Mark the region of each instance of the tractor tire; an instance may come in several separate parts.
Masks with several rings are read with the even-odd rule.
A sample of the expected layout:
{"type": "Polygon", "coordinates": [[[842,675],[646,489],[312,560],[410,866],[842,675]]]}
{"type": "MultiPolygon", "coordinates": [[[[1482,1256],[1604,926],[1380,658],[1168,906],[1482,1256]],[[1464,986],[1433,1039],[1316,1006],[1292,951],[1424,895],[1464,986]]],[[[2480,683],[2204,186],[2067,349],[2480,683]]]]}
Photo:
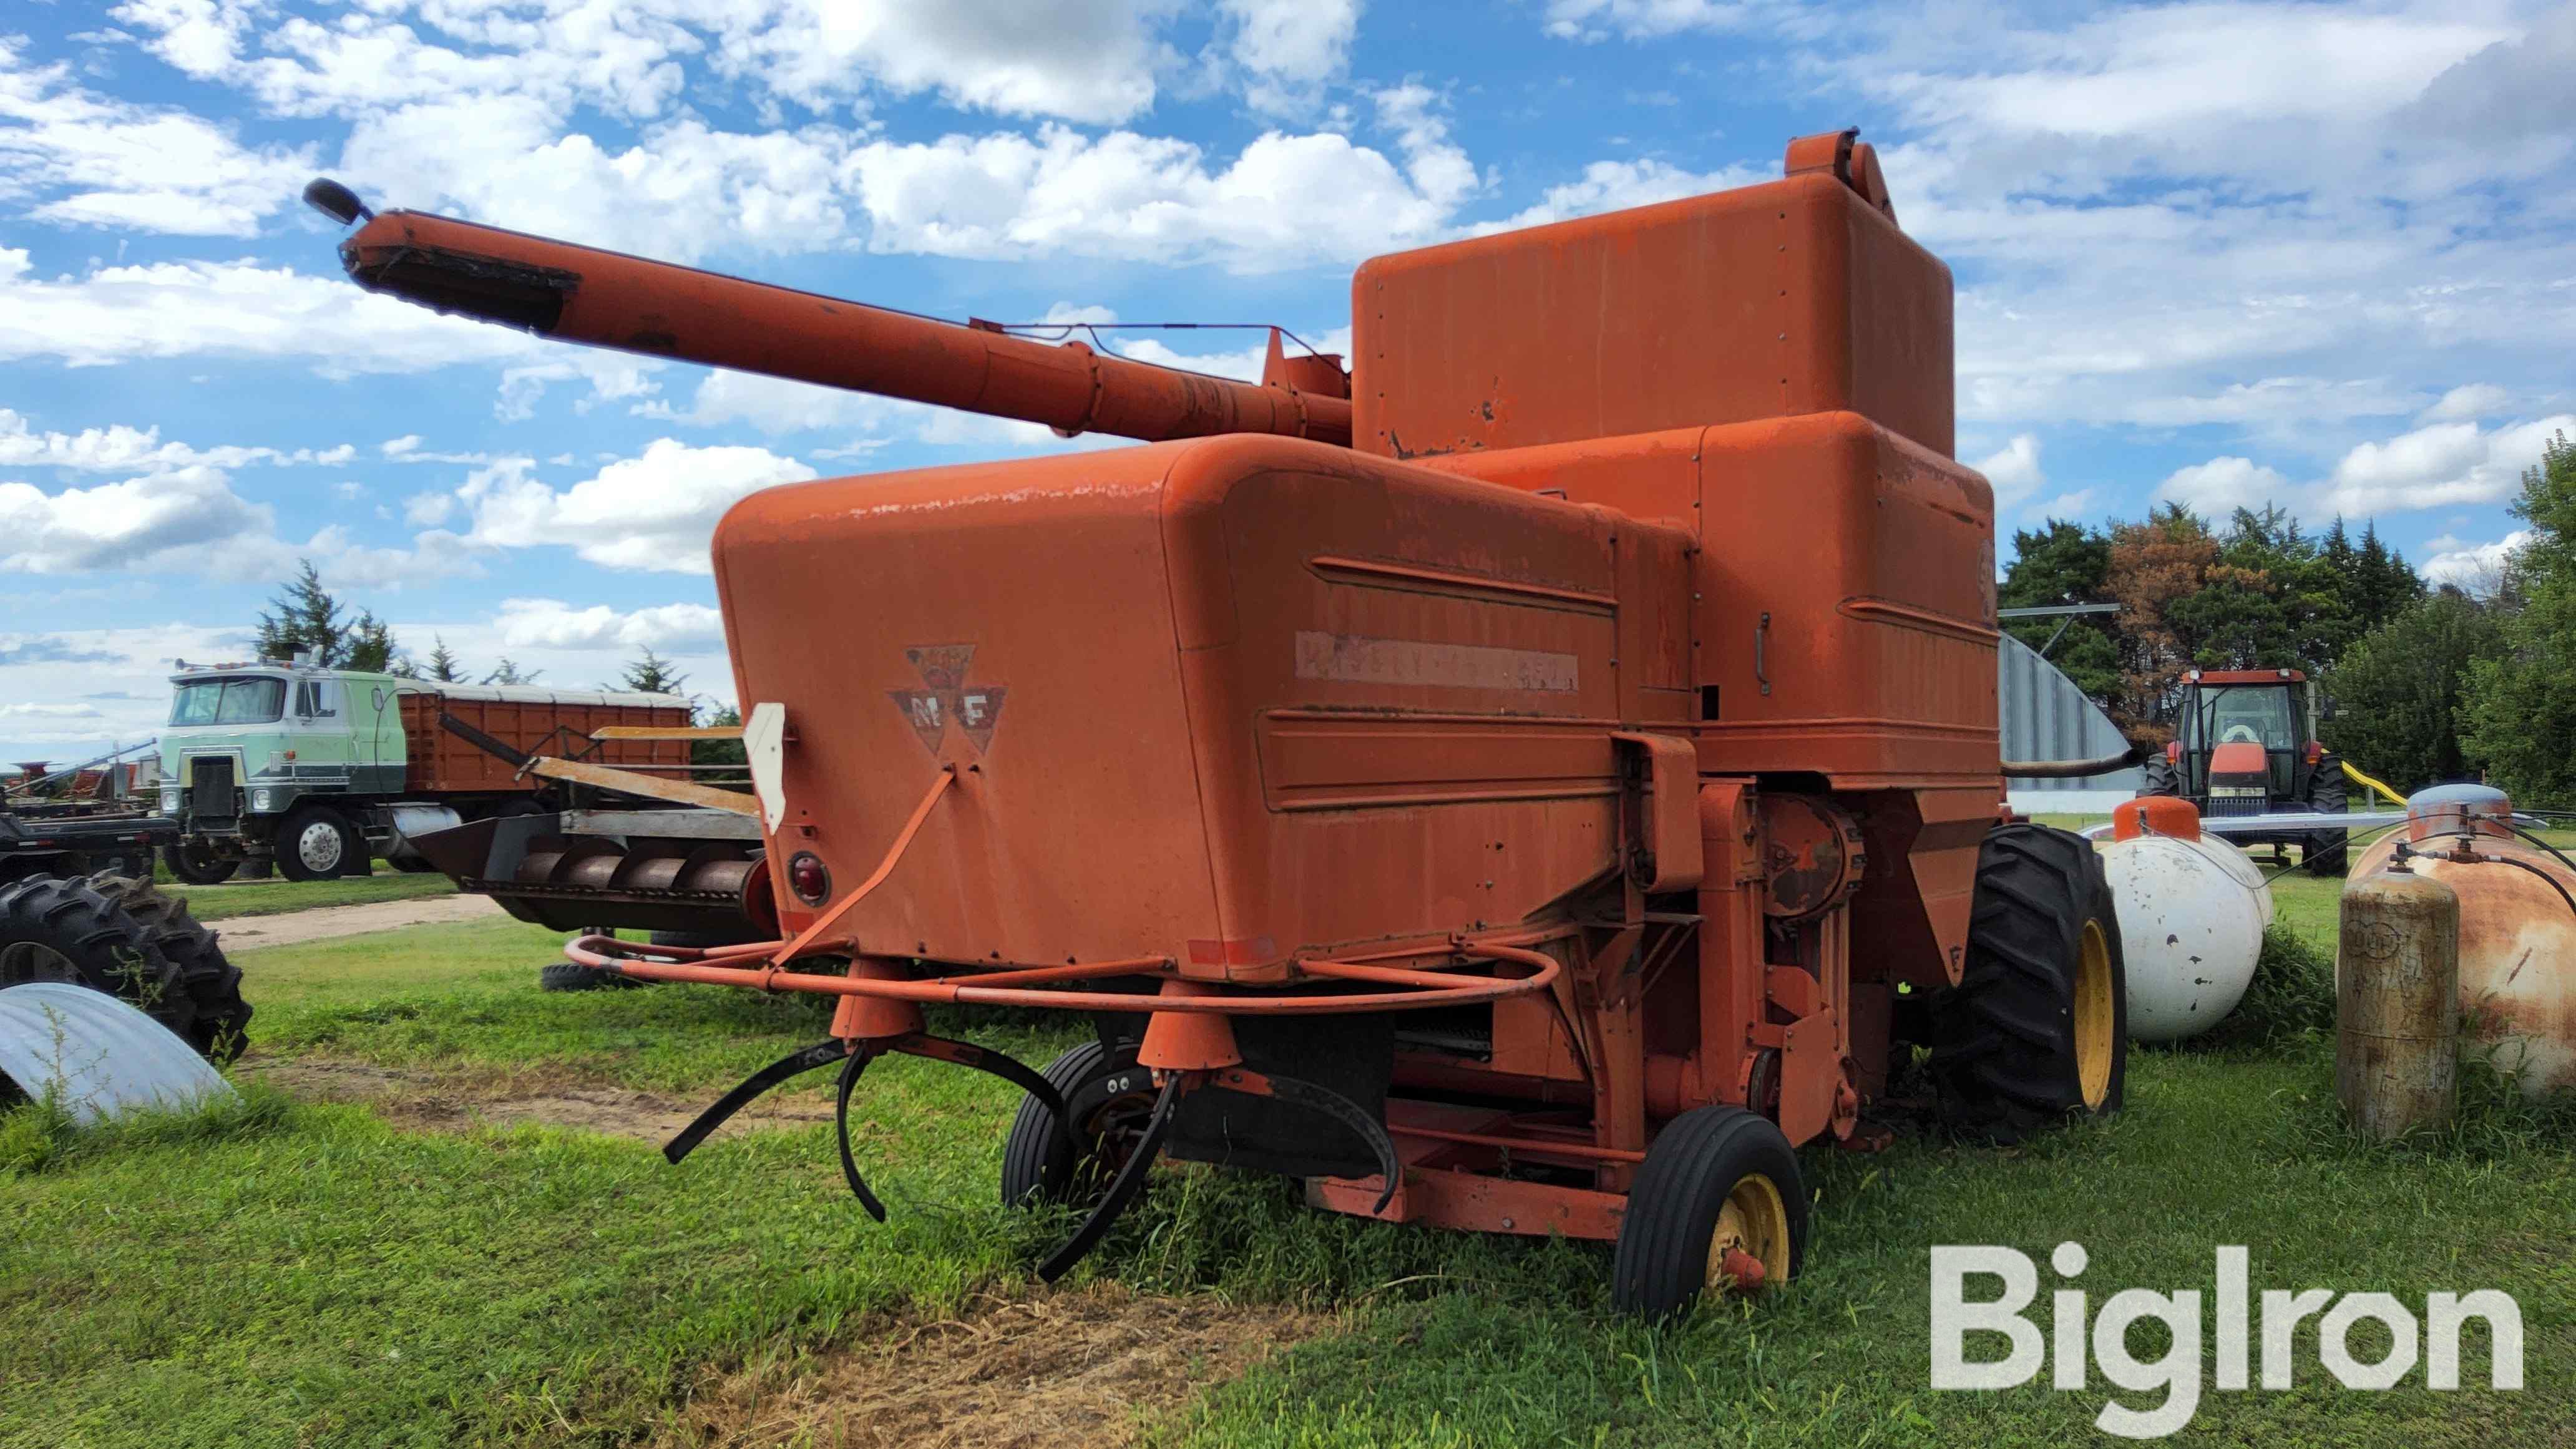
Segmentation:
{"type": "Polygon", "coordinates": [[[1099,1197],[1124,1159],[1117,1151],[1116,1135],[1141,1128],[1156,1094],[1149,1075],[1136,1065],[1136,1045],[1123,1042],[1115,1052],[1094,1041],[1083,1042],[1063,1053],[1041,1073],[1065,1099],[1080,1145],[1080,1157],[1057,1129],[1052,1112],[1036,1098],[1024,1096],[1006,1138],[1001,1177],[1002,1201],[1006,1207],[1085,1203],[1099,1197]]]}
{"type": "Polygon", "coordinates": [[[177,969],[180,986],[193,1004],[193,1021],[178,1033],[207,1059],[220,1065],[235,1059],[247,1043],[246,1028],[253,1010],[241,997],[242,972],[225,958],[214,932],[193,918],[183,898],[166,895],[146,876],[128,876],[104,871],[90,878],[91,886],[116,901],[129,916],[144,925],[154,943],[177,969]]]}
{"type": "Polygon", "coordinates": [[[1772,1121],[1736,1106],[1698,1107],[1671,1120],[1654,1139],[1631,1188],[1616,1244],[1612,1277],[1613,1302],[1619,1311],[1657,1321],[1681,1315],[1705,1295],[1724,1292],[1734,1282],[1724,1264],[1727,1250],[1739,1250],[1761,1264],[1763,1284],[1777,1286],[1800,1273],[1808,1235],[1807,1198],[1793,1146],[1772,1121]]]}
{"type": "Polygon", "coordinates": [[[2182,793],[2179,775],[2173,763],[2158,753],[2149,757],[2143,767],[2143,782],[2140,796],[2175,797],[2182,793]]]}
{"type": "Polygon", "coordinates": [[[2077,1115],[2109,1115],[2122,1107],[2127,1043],[2124,963],[2116,911],[2099,857],[2087,840],[2065,831],[2023,822],[1999,827],[1986,836],[1980,857],[1962,980],[1933,1002],[1930,1065],[1946,1121],[1958,1133],[2010,1145],[2077,1115]]]}
{"type": "Polygon", "coordinates": [[[290,881],[305,882],[338,878],[348,874],[362,874],[368,846],[361,832],[345,817],[325,806],[307,805],[290,813],[278,829],[275,860],[278,872],[290,881]]]}
{"type": "Polygon", "coordinates": [[[541,967],[538,974],[538,989],[547,992],[570,992],[616,990],[642,987],[650,983],[615,972],[570,962],[553,962],[541,967]]]}
{"type": "Polygon", "coordinates": [[[220,854],[210,845],[198,840],[185,840],[161,848],[161,861],[178,880],[188,884],[206,886],[219,884],[231,878],[240,864],[239,858],[220,854]]]}
{"type": "Polygon", "coordinates": [[[99,879],[36,877],[0,889],[0,987],[31,981],[63,981],[106,992],[135,1005],[211,1060],[223,1062],[239,1052],[250,1010],[239,997],[240,973],[225,960],[211,933],[192,919],[180,903],[131,878],[107,876],[99,879]]]}
{"type": "MultiPolygon", "coordinates": [[[[2327,830],[2311,833],[2303,850],[2303,867],[2309,874],[2327,877],[2339,877],[2346,874],[2350,831],[2346,830],[2327,830]]],[[[2307,797],[2307,806],[2312,812],[2340,814],[2349,810],[2349,791],[2338,756],[2326,754],[2316,768],[2307,797]]]]}

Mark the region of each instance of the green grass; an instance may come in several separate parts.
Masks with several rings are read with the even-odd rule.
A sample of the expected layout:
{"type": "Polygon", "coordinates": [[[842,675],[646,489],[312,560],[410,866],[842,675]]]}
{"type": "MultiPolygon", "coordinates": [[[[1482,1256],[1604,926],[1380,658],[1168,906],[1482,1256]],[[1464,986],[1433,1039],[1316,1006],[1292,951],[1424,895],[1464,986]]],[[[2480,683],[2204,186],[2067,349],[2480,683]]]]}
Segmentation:
{"type": "MultiPolygon", "coordinates": [[[[2086,1287],[2208,1288],[2215,1245],[2249,1245],[2256,1285],[2393,1291],[2505,1287],[2520,1298],[2528,1336],[2524,1393],[2325,1392],[2310,1352],[2291,1394],[2206,1394],[2189,1443],[2434,1445],[2576,1441],[2576,1271],[2566,1259],[2576,1188],[2568,1125],[2480,1096],[2460,1132],[2405,1150],[2354,1146],[2335,1126],[2329,1046],[2313,1037],[2280,1050],[2135,1050],[2126,1113],[2009,1153],[1909,1137],[1881,1155],[1802,1154],[1818,1201],[1807,1273],[1783,1291],[1650,1331],[1608,1313],[1605,1247],[1394,1228],[1303,1210],[1293,1186],[1244,1175],[1172,1172],[1079,1272],[1137,1289],[1338,1309],[1337,1326],[1150,1425],[1159,1445],[2052,1444],[2098,1441],[2089,1423],[2107,1390],[1933,1395],[1926,1386],[1927,1249],[1940,1243],[2087,1244],[2086,1287]]],[[[893,1221],[871,1224],[840,1188],[826,1128],[799,1123],[725,1135],[673,1169],[647,1143],[557,1129],[402,1132],[361,1107],[291,1102],[253,1083],[236,1109],[79,1133],[27,1106],[0,1118],[0,1445],[617,1444],[680,1437],[694,1396],[729,1370],[884,1340],[891,1315],[942,1315],[984,1288],[1028,1289],[1027,1269],[1067,1224],[995,1204],[998,1146],[1014,1093],[982,1075],[903,1058],[872,1067],[859,1092],[858,1152],[893,1221]]],[[[444,1072],[522,1068],[704,1100],[756,1065],[824,1034],[820,1004],[709,987],[541,996],[531,978],[560,936],[500,920],[244,953],[258,1049],[444,1072]]],[[[956,1015],[940,1025],[1040,1062],[1075,1037],[1061,1021],[956,1015]]]]}
{"type": "Polygon", "coordinates": [[[444,875],[398,872],[384,867],[375,875],[299,883],[282,880],[234,881],[211,887],[189,886],[163,876],[163,889],[186,899],[192,914],[201,921],[276,914],[325,907],[450,895],[455,893],[454,882],[444,875]]]}

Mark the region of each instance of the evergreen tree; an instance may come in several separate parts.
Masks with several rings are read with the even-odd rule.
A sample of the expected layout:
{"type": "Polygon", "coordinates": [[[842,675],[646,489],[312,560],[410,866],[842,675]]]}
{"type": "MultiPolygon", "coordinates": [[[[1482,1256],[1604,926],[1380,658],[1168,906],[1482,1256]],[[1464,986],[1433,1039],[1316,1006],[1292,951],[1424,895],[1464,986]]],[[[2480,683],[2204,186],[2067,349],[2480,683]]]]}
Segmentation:
{"type": "Polygon", "coordinates": [[[257,648],[260,658],[285,660],[302,650],[319,666],[383,672],[393,663],[397,647],[388,627],[366,609],[349,618],[344,605],[324,586],[315,566],[308,559],[299,561],[298,572],[271,600],[271,611],[261,611],[256,628],[257,648]]]}
{"type": "Polygon", "coordinates": [[[481,682],[488,685],[517,685],[534,684],[544,670],[521,671],[512,660],[505,656],[498,663],[495,668],[484,676],[481,682]]]}
{"type": "Polygon", "coordinates": [[[440,683],[465,683],[466,675],[457,656],[444,645],[442,636],[434,635],[434,648],[422,668],[420,677],[440,683]]]}
{"type": "Polygon", "coordinates": [[[2506,790],[2518,803],[2541,808],[2576,807],[2576,693],[2567,683],[2576,677],[2576,448],[2562,431],[2544,446],[2542,461],[2525,472],[2512,512],[2530,526],[2533,537],[2513,554],[2508,567],[2515,607],[2503,621],[2503,653],[2471,665],[2461,712],[2466,724],[2461,744],[2469,761],[2483,766],[2490,782],[2506,790]]]}
{"type": "Polygon", "coordinates": [[[627,664],[620,684],[603,686],[641,692],[679,695],[686,693],[686,676],[672,668],[670,661],[660,656],[647,644],[640,656],[627,664]]]}
{"type": "MultiPolygon", "coordinates": [[[[692,764],[742,767],[742,775],[714,773],[701,778],[701,783],[729,784],[747,780],[747,753],[740,739],[692,740],[690,752],[692,764]]],[[[738,727],[743,723],[739,709],[726,705],[712,712],[704,723],[711,727],[738,727]]]]}

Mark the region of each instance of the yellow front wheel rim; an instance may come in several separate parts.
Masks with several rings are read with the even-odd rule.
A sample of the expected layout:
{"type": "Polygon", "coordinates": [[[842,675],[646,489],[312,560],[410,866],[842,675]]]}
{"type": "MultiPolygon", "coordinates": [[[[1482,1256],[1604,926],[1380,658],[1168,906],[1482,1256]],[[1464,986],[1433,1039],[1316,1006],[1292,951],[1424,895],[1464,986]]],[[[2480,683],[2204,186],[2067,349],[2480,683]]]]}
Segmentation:
{"type": "Polygon", "coordinates": [[[2082,927],[2076,964],[2073,999],[2074,1046],[2081,1094],[2086,1110],[2100,1111],[2108,1098],[2116,1043],[2116,1013],[2107,939],[2098,920],[2087,920],[2082,927]]]}
{"type": "Polygon", "coordinates": [[[1740,1286],[1726,1265],[1730,1251],[1741,1251],[1761,1263],[1765,1286],[1785,1282],[1791,1270],[1790,1231],[1785,1202],[1777,1186],[1765,1175],[1756,1173],[1740,1178],[1723,1204],[1712,1235],[1706,1267],[1705,1290],[1713,1295],[1735,1290],[1740,1286]]]}

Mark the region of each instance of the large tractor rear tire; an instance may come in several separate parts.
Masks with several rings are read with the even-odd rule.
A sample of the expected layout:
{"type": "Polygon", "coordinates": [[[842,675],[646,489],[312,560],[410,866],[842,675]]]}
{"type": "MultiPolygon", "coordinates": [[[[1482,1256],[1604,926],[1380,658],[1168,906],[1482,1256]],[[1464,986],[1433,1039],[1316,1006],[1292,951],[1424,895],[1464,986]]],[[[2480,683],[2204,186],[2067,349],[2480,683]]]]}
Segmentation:
{"type": "Polygon", "coordinates": [[[1963,1134],[2011,1144],[2079,1115],[2108,1115],[2123,1105],[2126,1051],[2125,972],[2115,906],[2098,856],[2088,841],[2067,831],[2021,822],[1989,832],[1981,853],[1962,980],[1933,1002],[1931,1067],[1947,1122],[1963,1134]]]}
{"type": "MultiPolygon", "coordinates": [[[[2328,753],[2314,770],[2306,803],[2308,809],[2316,813],[2343,814],[2349,810],[2349,789],[2338,757],[2328,753]]],[[[2312,833],[2303,851],[2303,866],[2309,874],[2338,878],[2346,872],[2348,860],[2349,830],[2329,830],[2312,833]]]]}
{"type": "Polygon", "coordinates": [[[1683,1313],[1704,1296],[1787,1282],[1801,1270],[1808,1233],[1806,1196],[1793,1146],[1772,1121],[1736,1106],[1698,1107],[1675,1118],[1656,1136],[1631,1188],[1615,1251],[1612,1280],[1614,1304],[1621,1311],[1657,1321],[1683,1313]],[[1754,1272],[1742,1271],[1747,1259],[1760,1267],[1754,1272]]]}
{"type": "Polygon", "coordinates": [[[2149,757],[2142,768],[2143,781],[2140,796],[2174,797],[2182,794],[2179,773],[2173,763],[2158,752],[2149,757]]]}
{"type": "Polygon", "coordinates": [[[182,903],[133,878],[103,874],[95,879],[36,877],[0,889],[0,987],[31,981],[59,981],[107,992],[135,1005],[211,1060],[224,1062],[240,1052],[251,1010],[240,998],[240,972],[226,961],[211,932],[194,920],[182,903]]]}

